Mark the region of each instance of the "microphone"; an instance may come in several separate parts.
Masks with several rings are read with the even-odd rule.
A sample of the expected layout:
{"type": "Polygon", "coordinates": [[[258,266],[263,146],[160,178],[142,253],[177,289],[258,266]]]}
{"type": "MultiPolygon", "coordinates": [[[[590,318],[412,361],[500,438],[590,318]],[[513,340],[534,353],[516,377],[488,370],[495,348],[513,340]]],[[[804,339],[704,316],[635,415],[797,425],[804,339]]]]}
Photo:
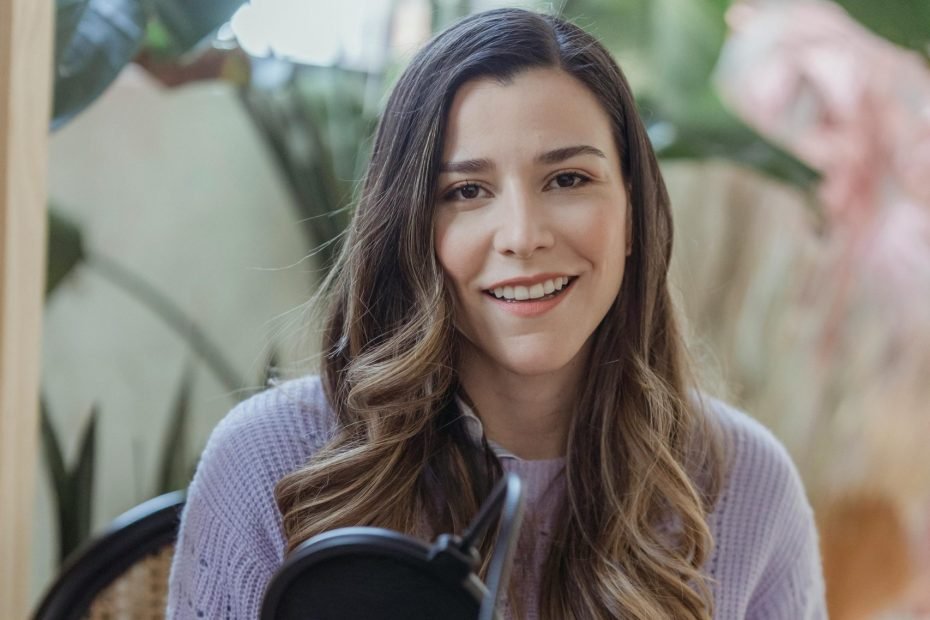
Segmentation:
{"type": "Polygon", "coordinates": [[[272,578],[263,598],[261,620],[483,620],[501,620],[497,607],[508,582],[523,516],[523,492],[520,477],[508,472],[496,485],[462,536],[442,534],[431,544],[390,529],[370,527],[351,527],[335,529],[313,537],[296,547],[272,578]],[[481,560],[474,543],[500,514],[498,536],[491,556],[486,585],[474,573],[481,560]]]}

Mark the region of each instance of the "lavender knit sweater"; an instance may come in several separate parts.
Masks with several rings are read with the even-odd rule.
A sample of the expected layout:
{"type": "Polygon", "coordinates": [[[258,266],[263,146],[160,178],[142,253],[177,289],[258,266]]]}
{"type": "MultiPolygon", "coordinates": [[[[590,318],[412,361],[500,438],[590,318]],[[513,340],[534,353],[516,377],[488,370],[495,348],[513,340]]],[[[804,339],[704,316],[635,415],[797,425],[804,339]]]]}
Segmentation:
{"type": "MultiPolygon", "coordinates": [[[[284,558],[282,522],[273,497],[274,483],[302,465],[332,434],[332,413],[317,377],[305,377],[276,386],[238,405],[214,430],[190,487],[170,578],[168,618],[257,619],[264,589],[284,558]]],[[[729,439],[731,468],[710,523],[717,544],[705,570],[714,580],[715,618],[800,620],[825,618],[824,585],[813,516],[798,475],[784,447],[762,426],[744,414],[716,401],[710,401],[729,439]]],[[[520,550],[514,571],[523,571],[524,583],[536,584],[547,549],[551,520],[564,492],[563,459],[537,461],[503,458],[503,469],[519,474],[527,488],[525,527],[535,528],[536,548],[520,550]]],[[[535,589],[527,589],[524,604],[527,619],[536,619],[535,589]]]]}

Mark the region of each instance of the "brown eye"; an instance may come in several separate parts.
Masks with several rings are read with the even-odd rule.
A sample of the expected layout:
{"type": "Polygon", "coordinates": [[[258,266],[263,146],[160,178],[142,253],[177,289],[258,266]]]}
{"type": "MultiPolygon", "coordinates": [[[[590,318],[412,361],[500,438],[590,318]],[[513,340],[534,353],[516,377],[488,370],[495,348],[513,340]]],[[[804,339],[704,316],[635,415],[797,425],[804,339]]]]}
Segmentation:
{"type": "Polygon", "coordinates": [[[444,196],[445,200],[455,201],[456,200],[472,200],[477,198],[480,196],[481,188],[479,185],[472,183],[468,183],[452,189],[444,196]]]}
{"type": "Polygon", "coordinates": [[[477,185],[470,184],[458,188],[462,197],[466,199],[470,199],[477,198],[480,190],[477,185]]]}
{"type": "Polygon", "coordinates": [[[584,175],[574,172],[568,173],[561,173],[552,178],[550,182],[550,189],[574,188],[579,187],[587,183],[590,179],[584,175]]]}

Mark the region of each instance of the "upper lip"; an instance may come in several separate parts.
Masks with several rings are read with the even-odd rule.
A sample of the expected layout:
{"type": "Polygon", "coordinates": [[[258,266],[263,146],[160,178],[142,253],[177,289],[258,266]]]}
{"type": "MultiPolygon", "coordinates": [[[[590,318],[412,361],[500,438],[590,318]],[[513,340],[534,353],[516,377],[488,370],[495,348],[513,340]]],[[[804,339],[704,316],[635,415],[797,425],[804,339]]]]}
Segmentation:
{"type": "Polygon", "coordinates": [[[537,284],[541,284],[548,280],[564,277],[574,277],[570,274],[560,273],[545,273],[527,277],[514,278],[497,282],[487,287],[485,290],[495,290],[493,289],[509,286],[524,286],[529,287],[537,284]]]}

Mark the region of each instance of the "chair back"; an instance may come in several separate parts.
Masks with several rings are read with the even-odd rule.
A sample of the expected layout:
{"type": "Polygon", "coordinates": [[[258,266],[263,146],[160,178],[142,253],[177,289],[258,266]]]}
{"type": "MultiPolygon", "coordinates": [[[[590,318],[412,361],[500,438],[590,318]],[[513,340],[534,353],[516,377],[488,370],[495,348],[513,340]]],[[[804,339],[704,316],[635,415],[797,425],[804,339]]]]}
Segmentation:
{"type": "Polygon", "coordinates": [[[176,491],[149,500],[131,509],[113,521],[102,534],[87,543],[68,558],[57,577],[44,596],[33,620],[99,620],[125,617],[143,620],[164,618],[167,596],[168,579],[185,493],[176,491]]]}

